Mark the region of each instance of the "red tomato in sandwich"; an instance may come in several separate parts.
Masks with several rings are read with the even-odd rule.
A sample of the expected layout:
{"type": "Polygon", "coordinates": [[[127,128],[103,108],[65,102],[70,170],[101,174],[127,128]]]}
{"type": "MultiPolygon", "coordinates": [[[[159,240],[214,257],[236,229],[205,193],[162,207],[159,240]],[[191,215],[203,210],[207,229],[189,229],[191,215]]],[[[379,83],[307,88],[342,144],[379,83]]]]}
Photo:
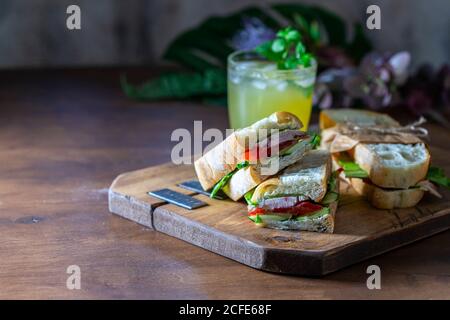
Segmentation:
{"type": "Polygon", "coordinates": [[[295,216],[299,216],[306,215],[308,214],[322,209],[322,206],[311,202],[305,201],[303,201],[290,208],[277,208],[273,210],[271,210],[275,213],[289,213],[295,216]]]}
{"type": "MultiPolygon", "coordinates": [[[[255,161],[259,160],[264,150],[260,150],[259,146],[257,146],[255,152],[255,148],[250,150],[250,149],[245,150],[244,159],[247,161],[255,161]],[[251,158],[251,156],[256,156],[256,159],[251,158]]],[[[278,148],[280,152],[281,151],[290,147],[296,143],[298,142],[296,140],[292,140],[290,141],[286,141],[280,144],[278,148]]],[[[268,156],[266,157],[271,157],[272,152],[271,148],[270,148],[264,153],[268,156]]]]}
{"type": "MultiPolygon", "coordinates": [[[[250,159],[251,154],[253,157],[253,152],[252,152],[253,150],[248,149],[245,151],[244,158],[247,161],[253,161],[256,159],[250,159]]],[[[259,156],[258,147],[257,150],[255,154],[257,158],[256,160],[260,159],[259,158],[259,156]]]]}
{"type": "Polygon", "coordinates": [[[254,209],[247,214],[251,216],[254,215],[259,215],[264,214],[265,210],[261,208],[256,208],[254,209]]]}
{"type": "MultiPolygon", "coordinates": [[[[311,202],[305,201],[301,202],[299,202],[299,203],[292,207],[286,208],[276,208],[272,210],[270,210],[270,212],[275,213],[286,213],[291,214],[295,216],[300,216],[307,215],[310,213],[321,210],[322,206],[311,202]]],[[[266,213],[266,210],[262,208],[256,208],[249,212],[250,217],[252,215],[262,215],[266,213]]]]}

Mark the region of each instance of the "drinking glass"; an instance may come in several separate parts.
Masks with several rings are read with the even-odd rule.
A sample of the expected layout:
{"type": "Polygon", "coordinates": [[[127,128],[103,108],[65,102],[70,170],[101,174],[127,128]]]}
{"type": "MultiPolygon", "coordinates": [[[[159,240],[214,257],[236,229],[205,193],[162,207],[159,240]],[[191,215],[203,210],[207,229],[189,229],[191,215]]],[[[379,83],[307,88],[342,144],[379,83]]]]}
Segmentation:
{"type": "Polygon", "coordinates": [[[304,125],[302,130],[307,131],[312,109],[312,100],[317,68],[317,63],[313,59],[311,66],[279,71],[276,64],[263,58],[255,52],[249,51],[238,51],[231,54],[228,58],[228,113],[231,127],[235,129],[246,127],[276,111],[287,111],[296,115],[304,125]]]}

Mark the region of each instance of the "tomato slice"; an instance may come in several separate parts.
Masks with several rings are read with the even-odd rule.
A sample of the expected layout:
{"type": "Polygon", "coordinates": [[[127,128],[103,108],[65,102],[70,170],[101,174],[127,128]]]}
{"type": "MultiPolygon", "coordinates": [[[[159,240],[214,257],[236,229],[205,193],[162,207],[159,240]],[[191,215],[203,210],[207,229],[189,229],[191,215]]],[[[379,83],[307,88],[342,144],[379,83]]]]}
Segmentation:
{"type": "Polygon", "coordinates": [[[253,215],[257,215],[264,214],[265,210],[262,208],[256,208],[254,209],[247,214],[251,216],[253,215]]]}
{"type": "Polygon", "coordinates": [[[309,213],[317,211],[322,209],[322,206],[311,202],[305,201],[299,203],[293,207],[287,208],[282,208],[274,209],[273,212],[278,213],[289,213],[295,216],[301,216],[309,214],[309,213]]]}
{"type": "MultiPolygon", "coordinates": [[[[276,208],[272,210],[270,210],[270,212],[275,213],[288,213],[293,215],[294,216],[302,216],[307,215],[310,213],[318,211],[322,209],[323,208],[321,205],[317,204],[307,201],[298,202],[295,206],[287,208],[276,208]]],[[[249,215],[254,215],[258,214],[260,215],[266,213],[266,210],[262,208],[256,208],[249,212],[249,215]]]]}
{"type": "MultiPolygon", "coordinates": [[[[258,161],[263,153],[264,149],[260,150],[259,146],[256,146],[256,147],[252,149],[248,149],[245,151],[244,158],[247,161],[258,161]],[[256,159],[252,159],[255,157],[256,155],[256,159]]],[[[297,140],[289,140],[291,141],[286,141],[280,144],[278,148],[280,152],[290,147],[296,143],[297,143],[297,140]]],[[[271,147],[270,149],[269,147],[265,153],[269,158],[271,156],[272,152],[271,147]]]]}

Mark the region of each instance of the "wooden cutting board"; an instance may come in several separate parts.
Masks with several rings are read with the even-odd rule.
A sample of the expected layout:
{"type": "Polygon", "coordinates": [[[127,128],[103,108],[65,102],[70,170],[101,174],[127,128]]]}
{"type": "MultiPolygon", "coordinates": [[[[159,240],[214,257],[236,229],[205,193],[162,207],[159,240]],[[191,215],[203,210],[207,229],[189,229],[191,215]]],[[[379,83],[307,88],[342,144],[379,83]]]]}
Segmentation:
{"type": "MultiPolygon", "coordinates": [[[[450,192],[441,187],[442,200],[427,194],[415,208],[388,210],[379,210],[372,207],[349,187],[345,183],[341,183],[341,196],[336,217],[335,234],[328,234],[275,230],[256,227],[246,216],[246,204],[224,200],[217,200],[177,187],[178,183],[195,178],[193,166],[178,166],[170,163],[122,174],[116,178],[109,190],[109,210],[114,213],[143,225],[255,268],[272,272],[314,276],[324,275],[360,261],[443,231],[450,227],[450,192]],[[209,204],[194,210],[184,209],[149,196],[146,192],[166,187],[190,195],[209,204]]],[[[450,173],[450,152],[440,148],[431,148],[433,165],[445,168],[446,172],[450,173]]]]}

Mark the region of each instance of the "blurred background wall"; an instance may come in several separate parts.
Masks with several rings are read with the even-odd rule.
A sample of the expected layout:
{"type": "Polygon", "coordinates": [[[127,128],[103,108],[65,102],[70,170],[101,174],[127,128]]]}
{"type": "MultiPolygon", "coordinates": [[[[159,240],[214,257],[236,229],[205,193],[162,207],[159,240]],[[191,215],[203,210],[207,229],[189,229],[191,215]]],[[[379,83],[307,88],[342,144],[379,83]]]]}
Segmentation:
{"type": "MultiPolygon", "coordinates": [[[[0,68],[125,65],[143,65],[161,63],[160,57],[166,46],[179,32],[195,25],[208,16],[225,14],[249,5],[297,1],[234,0],[62,0],[0,0],[0,68]],[[71,4],[78,4],[82,9],[82,31],[69,31],[66,27],[66,7],[71,4]]],[[[450,61],[450,0],[303,0],[298,2],[320,5],[332,10],[350,21],[365,21],[367,5],[377,4],[381,7],[382,17],[382,30],[367,31],[368,36],[372,39],[376,48],[381,51],[409,50],[413,56],[413,66],[428,61],[436,65],[450,61]]]]}

